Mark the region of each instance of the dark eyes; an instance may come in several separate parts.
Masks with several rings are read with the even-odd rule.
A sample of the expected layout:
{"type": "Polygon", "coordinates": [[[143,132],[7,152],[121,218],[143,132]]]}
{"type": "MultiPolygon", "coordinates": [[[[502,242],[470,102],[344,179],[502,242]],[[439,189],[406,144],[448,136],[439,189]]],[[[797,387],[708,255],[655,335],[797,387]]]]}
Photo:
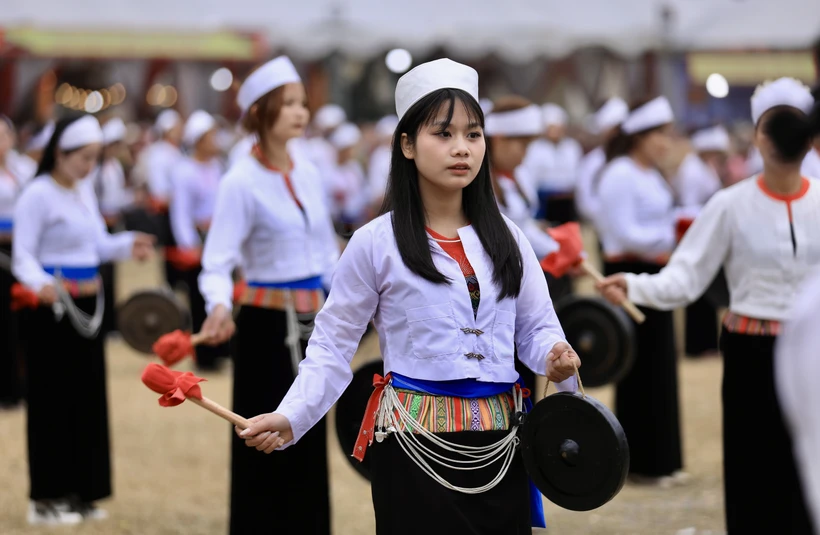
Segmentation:
{"type": "MultiPolygon", "coordinates": [[[[471,139],[480,139],[482,136],[481,132],[473,132],[469,133],[467,137],[471,139]]],[[[452,136],[451,135],[450,132],[446,131],[441,131],[435,134],[436,135],[444,138],[448,138],[452,136]]]]}

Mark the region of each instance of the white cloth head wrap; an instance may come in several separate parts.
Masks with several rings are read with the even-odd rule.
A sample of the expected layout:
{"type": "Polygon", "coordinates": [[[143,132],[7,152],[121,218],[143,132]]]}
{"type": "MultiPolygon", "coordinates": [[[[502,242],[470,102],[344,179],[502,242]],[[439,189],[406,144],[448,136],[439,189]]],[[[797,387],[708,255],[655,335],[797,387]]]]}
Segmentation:
{"type": "Polygon", "coordinates": [[[342,107],[336,104],[327,104],[318,109],[314,117],[314,125],[320,130],[325,131],[329,131],[336,128],[347,120],[347,117],[346,113],[342,107]]]}
{"type": "Polygon", "coordinates": [[[730,137],[728,131],[721,125],[716,126],[696,131],[691,137],[691,143],[694,150],[698,152],[714,151],[723,152],[728,152],[730,149],[730,137]]]}
{"type": "Polygon", "coordinates": [[[126,126],[120,117],[114,117],[106,122],[102,127],[104,142],[105,145],[124,140],[126,133],[126,126]]]}
{"type": "Polygon", "coordinates": [[[556,126],[565,126],[568,121],[568,114],[563,108],[555,104],[549,103],[542,106],[543,122],[543,127],[556,126]]]}
{"type": "Polygon", "coordinates": [[[25,149],[27,152],[42,150],[46,147],[55,130],[55,123],[51,121],[42,127],[42,129],[29,139],[25,149]]]}
{"type": "Polygon", "coordinates": [[[629,135],[652,129],[670,123],[674,122],[674,114],[671,105],[666,97],[659,96],[629,113],[628,117],[621,123],[621,128],[624,133],[629,135]]]}
{"type": "Polygon", "coordinates": [[[399,121],[398,117],[395,115],[388,115],[382,118],[375,124],[375,133],[381,138],[392,137],[395,131],[399,121]]]}
{"type": "Polygon", "coordinates": [[[467,93],[479,103],[478,90],[478,73],[471,67],[444,58],[419,65],[402,76],[398,81],[395,93],[396,109],[398,117],[402,118],[407,111],[416,103],[424,97],[440,89],[458,89],[467,93]]]}
{"type": "Polygon", "coordinates": [[[629,114],[629,107],[625,101],[618,97],[612,97],[595,113],[594,120],[595,128],[599,134],[603,133],[610,129],[619,125],[626,119],[629,114]]]}
{"type": "Polygon", "coordinates": [[[485,133],[489,136],[498,136],[498,135],[510,137],[533,136],[537,136],[541,134],[543,130],[542,119],[542,111],[537,105],[533,104],[520,109],[503,112],[492,113],[487,116],[485,126],[485,133]]]}
{"type": "Polygon", "coordinates": [[[181,117],[177,111],[170,109],[165,109],[157,117],[155,124],[155,128],[161,133],[163,134],[169,131],[178,125],[181,121],[181,117]]]}
{"type": "Polygon", "coordinates": [[[329,139],[330,143],[338,150],[342,150],[356,145],[361,138],[361,131],[354,123],[344,123],[336,128],[330,136],[329,139]]]}
{"type": "Polygon", "coordinates": [[[201,109],[193,112],[186,122],[183,133],[183,142],[189,146],[193,146],[208,132],[216,127],[216,120],[209,114],[201,109]]]}
{"type": "Polygon", "coordinates": [[[263,96],[277,88],[290,83],[301,83],[301,79],[294,65],[287,56],[280,56],[267,62],[250,74],[241,86],[237,94],[237,104],[244,114],[252,105],[263,96]]]}
{"type": "Polygon", "coordinates": [[[766,111],[779,106],[787,106],[795,108],[807,114],[812,110],[814,103],[814,99],[809,88],[801,82],[793,78],[784,77],[776,80],[759,85],[756,89],[751,99],[752,118],[755,126],[766,111]]]}
{"type": "Polygon", "coordinates": [[[60,150],[67,151],[81,148],[91,144],[103,142],[103,133],[98,121],[93,115],[85,115],[69,124],[62,133],[58,141],[57,146],[60,150]]]}

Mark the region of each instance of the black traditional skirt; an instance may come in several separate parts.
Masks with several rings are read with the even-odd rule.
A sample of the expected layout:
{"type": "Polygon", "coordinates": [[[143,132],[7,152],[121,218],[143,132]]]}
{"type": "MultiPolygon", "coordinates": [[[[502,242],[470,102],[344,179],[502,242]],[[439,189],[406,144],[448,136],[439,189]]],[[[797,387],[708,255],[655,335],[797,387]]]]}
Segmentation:
{"type": "MultiPolygon", "coordinates": [[[[294,445],[268,455],[249,447],[231,431],[230,533],[234,535],[273,534],[328,535],[331,530],[326,425],[324,418],[294,445]]],[[[233,410],[246,418],[275,411],[294,381],[290,352],[284,341],[287,335],[286,311],[243,305],[239,313],[234,350],[234,381],[233,410]]]]}
{"type": "MultiPolygon", "coordinates": [[[[617,384],[615,404],[616,414],[626,434],[630,450],[630,472],[637,475],[652,477],[668,476],[681,469],[683,465],[680,426],[676,349],[672,312],[639,307],[646,316],[644,324],[635,323],[636,343],[634,364],[630,372],[617,384]]],[[[661,265],[643,262],[604,262],[605,275],[623,272],[630,273],[659,273],[661,265]]]]}
{"type": "Polygon", "coordinates": [[[731,333],[724,326],[720,342],[724,360],[724,372],[722,389],[723,409],[723,438],[725,499],[727,531],[729,535],[774,533],[794,535],[812,535],[813,533],[792,448],[792,442],[783,419],[776,393],[774,377],[774,336],[751,335],[731,333]]]}
{"type": "MultiPolygon", "coordinates": [[[[11,287],[16,281],[10,271],[0,268],[0,406],[13,406],[19,403],[23,396],[23,355],[18,337],[19,329],[19,313],[11,310],[11,287]]],[[[0,250],[7,255],[11,255],[11,243],[1,243],[0,250]]]]}
{"type": "MultiPolygon", "coordinates": [[[[31,500],[61,499],[74,496],[85,502],[91,502],[111,496],[111,475],[104,344],[101,336],[88,340],[78,334],[66,315],[57,322],[51,306],[40,306],[31,314],[30,337],[27,344],[27,431],[31,500]]],[[[96,296],[74,298],[75,305],[85,313],[93,314],[96,304],[96,296]]]]}
{"type": "Polygon", "coordinates": [[[701,296],[698,300],[686,307],[685,338],[685,354],[689,357],[697,357],[707,352],[718,351],[718,327],[717,310],[705,296],[701,296]]]}

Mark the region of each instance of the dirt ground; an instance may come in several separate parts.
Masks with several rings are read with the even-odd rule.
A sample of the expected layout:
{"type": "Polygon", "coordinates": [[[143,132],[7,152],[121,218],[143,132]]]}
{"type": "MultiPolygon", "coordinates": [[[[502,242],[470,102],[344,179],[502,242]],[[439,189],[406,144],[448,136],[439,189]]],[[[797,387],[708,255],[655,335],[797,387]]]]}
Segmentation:
{"type": "MultiPolygon", "coordinates": [[[[109,395],[115,492],[113,498],[101,504],[110,512],[110,520],[68,528],[33,529],[25,523],[28,491],[24,408],[0,413],[0,535],[80,534],[89,535],[220,535],[227,532],[228,462],[230,428],[223,421],[190,403],[171,409],[158,407],[155,394],[141,384],[140,373],[149,359],[132,351],[119,341],[108,342],[109,395]]],[[[693,477],[688,485],[665,490],[629,485],[612,501],[594,512],[580,513],[567,511],[545,502],[548,529],[540,532],[558,535],[714,535],[723,534],[720,409],[719,388],[722,370],[719,358],[702,361],[680,359],[680,376],[686,469],[693,477]]],[[[369,485],[349,467],[334,435],[329,435],[331,457],[332,501],[335,535],[369,535],[375,532],[369,485]]],[[[139,266],[129,263],[121,266],[118,292],[122,298],[139,288],[155,286],[159,279],[159,266],[139,266]]],[[[226,405],[230,405],[230,369],[208,376],[203,389],[207,396],[226,405]]],[[[377,339],[364,339],[354,366],[379,355],[377,339]]],[[[612,391],[608,388],[591,390],[587,393],[611,405],[612,391]]],[[[54,447],[60,447],[60,437],[55,437],[54,447]]],[[[55,407],[55,417],[59,417],[59,407],[55,407]]]]}

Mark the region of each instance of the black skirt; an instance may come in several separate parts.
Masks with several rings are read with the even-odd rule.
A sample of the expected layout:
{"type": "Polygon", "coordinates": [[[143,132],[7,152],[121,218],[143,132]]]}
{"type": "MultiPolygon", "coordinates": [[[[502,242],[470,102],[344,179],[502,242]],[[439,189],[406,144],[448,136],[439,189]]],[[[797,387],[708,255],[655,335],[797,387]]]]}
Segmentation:
{"type": "MultiPolygon", "coordinates": [[[[30,496],[32,500],[60,499],[75,496],[86,503],[111,496],[111,476],[104,344],[100,336],[90,340],[78,335],[66,315],[57,323],[51,307],[41,306],[31,314],[30,337],[27,346],[27,430],[30,483],[30,496]]],[[[75,298],[75,304],[84,312],[93,313],[97,297],[75,298]]]]}
{"type": "MultiPolygon", "coordinates": [[[[231,535],[297,533],[301,535],[328,535],[331,530],[326,427],[323,419],[296,444],[284,450],[267,455],[247,446],[232,430],[231,457],[230,530],[231,535]]],[[[284,344],[287,333],[285,312],[243,305],[239,313],[237,334],[234,340],[234,381],[233,410],[246,418],[274,411],[287,393],[294,379],[289,348],[284,344]]]]}
{"type": "Polygon", "coordinates": [[[686,317],[685,354],[690,357],[697,357],[705,353],[717,351],[718,347],[718,327],[717,310],[705,296],[701,296],[698,300],[686,307],[686,317]]]}
{"type": "MultiPolygon", "coordinates": [[[[447,489],[421,470],[404,451],[394,436],[390,436],[381,443],[374,442],[366,455],[371,455],[372,493],[376,522],[376,535],[528,535],[532,533],[530,512],[529,481],[518,450],[508,472],[498,485],[485,493],[470,495],[447,489]]],[[[454,485],[464,487],[477,487],[488,483],[498,472],[501,460],[485,468],[473,471],[452,470],[430,462],[437,473],[454,485]]],[[[483,446],[496,442],[507,435],[508,431],[468,431],[452,433],[436,433],[442,439],[462,445],[483,446]]],[[[424,445],[453,459],[454,454],[443,451],[422,438],[424,445]]]]}
{"type": "MultiPolygon", "coordinates": [[[[19,314],[11,309],[11,287],[16,281],[11,272],[0,268],[0,406],[13,406],[19,403],[23,396],[23,382],[22,353],[18,338],[19,326],[19,314]]],[[[11,255],[11,247],[9,243],[0,244],[0,250],[7,255],[11,255]]]]}
{"type": "MultiPolygon", "coordinates": [[[[636,336],[635,360],[632,370],[617,384],[615,404],[616,414],[626,434],[630,449],[630,472],[637,475],[656,477],[671,475],[683,467],[680,425],[676,349],[672,312],[639,307],[646,316],[644,324],[634,324],[636,336]]],[[[641,262],[605,262],[604,269],[607,275],[621,272],[634,273],[657,273],[662,269],[659,265],[641,262]]]]}
{"type": "Polygon", "coordinates": [[[114,262],[111,262],[100,265],[99,271],[103,286],[105,307],[100,335],[104,338],[106,334],[117,331],[116,302],[115,287],[116,289],[116,266],[114,262]]]}
{"type": "Polygon", "coordinates": [[[724,475],[727,531],[729,535],[744,535],[754,533],[779,533],[793,535],[812,535],[812,530],[792,449],[792,442],[783,419],[777,398],[774,377],[774,352],[775,336],[756,336],[731,333],[723,328],[720,344],[724,359],[724,373],[722,386],[724,475]]]}
{"type": "Polygon", "coordinates": [[[545,210],[546,220],[558,224],[578,221],[578,214],[576,209],[575,200],[573,195],[549,195],[545,200],[545,210]]]}

